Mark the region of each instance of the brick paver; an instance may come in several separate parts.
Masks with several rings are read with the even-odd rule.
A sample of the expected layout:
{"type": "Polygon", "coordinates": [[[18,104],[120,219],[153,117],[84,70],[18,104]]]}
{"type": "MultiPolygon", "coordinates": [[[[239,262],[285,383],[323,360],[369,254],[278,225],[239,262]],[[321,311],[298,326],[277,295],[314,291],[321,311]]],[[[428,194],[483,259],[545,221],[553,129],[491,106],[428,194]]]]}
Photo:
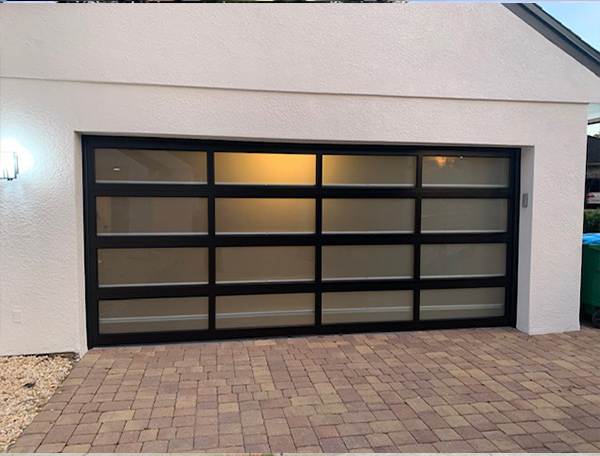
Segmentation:
{"type": "Polygon", "coordinates": [[[79,362],[57,392],[9,451],[14,452],[367,452],[600,452],[600,376],[598,370],[600,331],[585,326],[579,332],[531,337],[510,328],[344,335],[93,349],[79,362]]]}

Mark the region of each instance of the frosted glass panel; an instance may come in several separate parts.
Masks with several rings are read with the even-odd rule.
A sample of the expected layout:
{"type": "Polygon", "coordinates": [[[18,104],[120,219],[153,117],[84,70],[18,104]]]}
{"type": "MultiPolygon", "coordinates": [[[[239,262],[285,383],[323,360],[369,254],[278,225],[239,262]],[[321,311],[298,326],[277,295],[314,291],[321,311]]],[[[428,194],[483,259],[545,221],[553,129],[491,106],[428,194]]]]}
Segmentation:
{"type": "Polygon", "coordinates": [[[314,280],[314,260],[315,252],[314,247],[285,246],[287,247],[224,247],[216,249],[216,272],[217,282],[250,282],[261,281],[268,282],[291,281],[301,281],[314,280]]]}
{"type": "Polygon", "coordinates": [[[357,232],[357,233],[380,232],[397,233],[414,231],[414,199],[386,199],[364,198],[362,199],[323,199],[323,232],[328,233],[357,232]]]}
{"type": "Polygon", "coordinates": [[[507,199],[453,199],[445,198],[443,199],[422,199],[422,232],[428,233],[437,232],[505,232],[507,228],[507,199]]]}
{"type": "Polygon", "coordinates": [[[436,157],[424,157],[423,162],[423,186],[430,186],[453,187],[463,186],[468,187],[508,187],[509,181],[509,158],[470,157],[450,156],[440,156],[436,157]]]}
{"type": "Polygon", "coordinates": [[[316,181],[316,155],[253,153],[219,152],[215,154],[215,183],[244,184],[299,185],[314,185],[316,181]]]}
{"type": "Polygon", "coordinates": [[[447,278],[505,276],[506,263],[506,244],[434,244],[434,245],[421,245],[421,278],[447,278]]]}
{"type": "Polygon", "coordinates": [[[454,289],[422,290],[420,297],[420,320],[447,319],[475,318],[496,317],[503,316],[505,312],[505,292],[504,288],[476,288],[472,289],[454,289]]]}
{"type": "Polygon", "coordinates": [[[228,296],[218,296],[216,303],[216,329],[297,326],[314,325],[315,321],[314,306],[315,308],[314,295],[310,294],[282,294],[260,295],[228,296]]]}
{"type": "Polygon", "coordinates": [[[98,278],[100,286],[125,286],[171,284],[206,283],[208,275],[208,249],[204,248],[127,248],[123,249],[98,249],[98,278]]]}
{"type": "Polygon", "coordinates": [[[413,247],[405,245],[367,245],[349,246],[343,245],[341,246],[324,246],[322,251],[323,259],[323,280],[330,280],[377,279],[408,278],[413,277],[413,247]]]}
{"type": "Polygon", "coordinates": [[[152,332],[170,331],[203,330],[208,329],[208,297],[191,297],[189,298],[167,298],[99,301],[99,329],[101,334],[152,332]]]}
{"type": "Polygon", "coordinates": [[[207,202],[206,198],[144,197],[97,197],[96,201],[97,211],[97,230],[100,235],[119,234],[123,235],[134,234],[207,234],[207,202]]]}
{"type": "Polygon", "coordinates": [[[157,150],[111,149],[95,149],[96,165],[96,182],[152,183],[186,183],[195,184],[207,182],[206,158],[206,152],[157,150]]]}
{"type": "Polygon", "coordinates": [[[377,322],[387,322],[413,320],[413,291],[404,290],[400,291],[393,291],[361,291],[326,293],[322,294],[322,303],[323,311],[322,320],[323,324],[377,322]]]}
{"type": "Polygon", "coordinates": [[[315,201],[310,199],[260,198],[216,198],[216,227],[217,233],[315,233],[315,201]]]}
{"type": "Polygon", "coordinates": [[[323,160],[323,185],[358,185],[363,186],[367,185],[382,186],[414,186],[416,178],[416,158],[408,156],[382,156],[370,155],[366,156],[356,155],[324,155],[323,160]]]}

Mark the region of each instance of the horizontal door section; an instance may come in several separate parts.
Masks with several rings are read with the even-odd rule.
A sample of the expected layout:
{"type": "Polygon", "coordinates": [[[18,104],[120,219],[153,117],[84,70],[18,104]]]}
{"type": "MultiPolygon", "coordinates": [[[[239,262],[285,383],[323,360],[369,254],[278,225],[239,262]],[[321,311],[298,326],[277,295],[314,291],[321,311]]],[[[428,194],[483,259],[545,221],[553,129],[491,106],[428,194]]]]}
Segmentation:
{"type": "Polygon", "coordinates": [[[102,236],[115,235],[192,235],[208,233],[208,215],[206,198],[173,197],[98,197],[96,201],[97,215],[97,233],[102,236]]]}
{"type": "Polygon", "coordinates": [[[216,249],[216,283],[244,283],[313,281],[315,277],[315,248],[302,246],[278,247],[271,246],[259,247],[220,247],[216,249]]]}
{"type": "Polygon", "coordinates": [[[506,232],[508,219],[508,199],[484,199],[464,198],[460,199],[446,198],[425,198],[422,202],[422,233],[499,233],[506,232]]]}
{"type": "Polygon", "coordinates": [[[98,286],[103,287],[126,287],[155,285],[180,285],[203,284],[208,283],[208,248],[121,248],[117,249],[98,249],[98,286]]]}
{"type": "Polygon", "coordinates": [[[323,186],[364,186],[401,187],[414,187],[416,180],[416,158],[409,156],[345,155],[323,155],[323,186]]]}
{"type": "Polygon", "coordinates": [[[204,330],[208,329],[208,297],[192,297],[188,298],[164,298],[120,300],[99,300],[99,328],[101,334],[179,331],[204,330]]]}
{"type": "Polygon", "coordinates": [[[111,149],[97,148],[95,155],[95,179],[97,183],[158,184],[205,184],[207,180],[207,160],[206,153],[193,151],[155,150],[111,149]]]}
{"type": "Polygon", "coordinates": [[[422,178],[424,187],[455,187],[504,188],[509,186],[510,162],[508,158],[485,157],[460,156],[428,156],[423,158],[423,171],[422,178]]]}
{"type": "Polygon", "coordinates": [[[421,246],[421,279],[436,278],[440,279],[453,278],[468,278],[505,276],[506,270],[506,244],[430,244],[421,246]]]}
{"type": "Polygon", "coordinates": [[[288,293],[290,294],[270,294],[227,296],[218,296],[216,300],[216,329],[244,328],[284,327],[297,326],[312,326],[315,322],[315,299],[314,294],[288,293]]]}
{"type": "Polygon", "coordinates": [[[310,234],[315,233],[315,199],[264,198],[216,198],[216,234],[272,234],[276,233],[289,234],[310,234]]]}
{"type": "Polygon", "coordinates": [[[227,337],[361,331],[504,325],[514,322],[518,162],[518,150],[425,147],[270,144],[156,139],[88,137],[84,142],[86,221],[86,277],[88,332],[91,345],[216,339],[227,337]]]}
{"type": "Polygon", "coordinates": [[[505,288],[470,288],[466,289],[447,289],[421,290],[420,306],[421,320],[428,320],[463,319],[500,317],[505,315],[505,288]]]}
{"type": "Polygon", "coordinates": [[[275,185],[316,185],[316,157],[312,155],[264,153],[251,153],[219,152],[215,155],[215,183],[220,184],[275,185]]]}
{"type": "Polygon", "coordinates": [[[327,281],[334,280],[340,280],[344,281],[353,280],[409,279],[413,277],[413,245],[342,245],[338,246],[323,246],[323,280],[327,281]]]}
{"type": "Polygon", "coordinates": [[[322,320],[323,324],[359,324],[365,322],[384,322],[409,321],[413,319],[413,291],[405,290],[393,290],[389,291],[363,291],[341,292],[327,292],[323,294],[322,320]]]}
{"type": "Polygon", "coordinates": [[[411,199],[385,198],[358,198],[332,199],[324,198],[323,203],[323,233],[414,233],[415,200],[411,199]]]}

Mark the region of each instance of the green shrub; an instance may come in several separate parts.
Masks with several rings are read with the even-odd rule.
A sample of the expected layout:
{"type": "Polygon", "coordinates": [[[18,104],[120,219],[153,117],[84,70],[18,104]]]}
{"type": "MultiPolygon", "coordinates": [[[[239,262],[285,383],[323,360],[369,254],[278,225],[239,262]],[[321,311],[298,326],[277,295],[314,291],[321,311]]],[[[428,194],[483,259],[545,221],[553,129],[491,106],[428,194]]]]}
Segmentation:
{"type": "Polygon", "coordinates": [[[600,209],[593,209],[589,210],[584,210],[584,233],[600,233],[600,209]]]}

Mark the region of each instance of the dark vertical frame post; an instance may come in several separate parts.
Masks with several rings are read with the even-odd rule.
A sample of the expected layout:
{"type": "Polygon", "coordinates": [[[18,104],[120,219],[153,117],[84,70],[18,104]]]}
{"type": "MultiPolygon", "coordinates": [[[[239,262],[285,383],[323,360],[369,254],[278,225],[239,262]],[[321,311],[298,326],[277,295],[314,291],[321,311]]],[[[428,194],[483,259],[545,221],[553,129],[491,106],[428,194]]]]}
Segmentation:
{"type": "Polygon", "coordinates": [[[209,318],[209,331],[214,331],[216,328],[216,296],[215,292],[216,276],[216,209],[215,186],[215,154],[214,150],[207,150],[207,174],[208,196],[207,202],[208,210],[208,273],[209,289],[208,287],[209,310],[208,314],[209,318]]]}
{"type": "Polygon", "coordinates": [[[87,344],[90,349],[98,344],[99,324],[99,305],[95,287],[97,280],[98,269],[97,264],[97,249],[96,234],[97,230],[96,209],[96,198],[91,193],[89,186],[95,182],[95,158],[94,151],[86,137],[82,137],[82,160],[84,199],[84,215],[85,269],[86,279],[85,283],[86,307],[87,344]]]}
{"type": "Polygon", "coordinates": [[[511,237],[511,241],[507,246],[506,271],[510,278],[507,285],[505,298],[506,302],[505,310],[508,317],[510,326],[516,327],[517,310],[518,272],[519,226],[519,218],[521,205],[520,188],[521,150],[517,149],[511,155],[509,164],[510,174],[510,179],[509,184],[512,191],[512,196],[508,201],[508,216],[507,231],[511,237]]]}
{"type": "Polygon", "coordinates": [[[322,241],[322,216],[323,212],[322,205],[322,193],[321,191],[323,183],[323,153],[316,153],[316,182],[317,194],[315,198],[315,232],[317,241],[315,245],[315,326],[319,329],[322,325],[322,241]]]}
{"type": "Polygon", "coordinates": [[[423,175],[422,177],[423,163],[423,157],[421,153],[416,156],[416,177],[415,186],[417,190],[417,195],[414,200],[415,207],[414,214],[414,227],[415,241],[413,245],[413,275],[415,282],[415,286],[413,290],[414,307],[413,308],[413,321],[418,322],[420,321],[420,295],[421,289],[420,285],[421,281],[420,277],[421,263],[421,231],[422,209],[422,198],[419,191],[422,187],[423,175]]]}

